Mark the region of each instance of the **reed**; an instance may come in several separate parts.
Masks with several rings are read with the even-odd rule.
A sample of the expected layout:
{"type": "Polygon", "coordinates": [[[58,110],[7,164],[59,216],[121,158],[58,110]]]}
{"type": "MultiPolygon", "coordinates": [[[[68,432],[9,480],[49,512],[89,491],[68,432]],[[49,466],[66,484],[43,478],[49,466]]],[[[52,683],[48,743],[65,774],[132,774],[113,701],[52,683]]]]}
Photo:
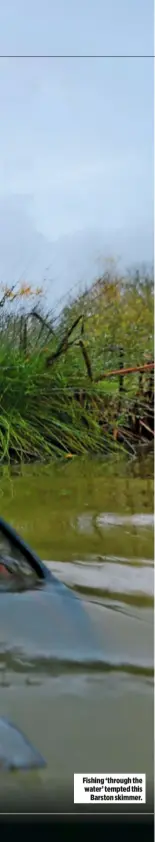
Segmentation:
{"type": "Polygon", "coordinates": [[[62,455],[66,458],[86,452],[105,455],[121,448],[132,455],[140,441],[153,438],[153,375],[152,370],[143,376],[143,372],[134,372],[123,376],[122,369],[133,368],[145,365],[153,359],[153,277],[145,275],[141,277],[137,272],[134,278],[121,278],[115,274],[107,273],[81,295],[71,301],[61,310],[59,318],[55,317],[54,306],[52,314],[46,314],[41,289],[33,290],[24,284],[21,288],[2,289],[0,306],[0,462],[39,460],[44,461],[62,455]],[[107,375],[113,370],[119,371],[118,376],[107,375]]]}

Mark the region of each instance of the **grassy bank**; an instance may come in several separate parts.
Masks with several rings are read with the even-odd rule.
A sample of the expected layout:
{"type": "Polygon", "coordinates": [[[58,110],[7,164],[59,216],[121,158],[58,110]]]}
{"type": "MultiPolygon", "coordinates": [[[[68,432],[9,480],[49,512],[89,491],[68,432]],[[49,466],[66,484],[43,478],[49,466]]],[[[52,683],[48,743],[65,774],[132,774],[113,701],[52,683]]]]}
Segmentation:
{"type": "Polygon", "coordinates": [[[0,461],[47,460],[62,453],[68,458],[75,454],[112,452],[120,448],[133,454],[138,443],[147,437],[152,440],[153,394],[152,371],[146,375],[132,373],[122,378],[122,374],[100,380],[101,376],[112,370],[142,365],[153,359],[153,279],[146,276],[142,279],[137,272],[134,278],[123,279],[107,273],[89,289],[62,309],[59,319],[55,319],[55,313],[47,314],[41,290],[36,290],[35,296],[29,286],[13,290],[2,290],[0,307],[0,461]]]}

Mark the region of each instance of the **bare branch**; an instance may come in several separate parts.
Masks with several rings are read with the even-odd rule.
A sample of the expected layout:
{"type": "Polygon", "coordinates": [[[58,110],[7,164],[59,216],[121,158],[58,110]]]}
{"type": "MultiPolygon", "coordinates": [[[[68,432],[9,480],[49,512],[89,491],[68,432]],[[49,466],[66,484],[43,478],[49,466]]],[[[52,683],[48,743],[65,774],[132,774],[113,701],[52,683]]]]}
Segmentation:
{"type": "Polygon", "coordinates": [[[68,340],[73,331],[83,317],[83,313],[79,316],[78,316],[72,325],[71,328],[69,328],[64,337],[61,341],[56,352],[48,357],[46,361],[46,366],[52,365],[55,360],[63,353],[68,349],[69,345],[68,340]]]}

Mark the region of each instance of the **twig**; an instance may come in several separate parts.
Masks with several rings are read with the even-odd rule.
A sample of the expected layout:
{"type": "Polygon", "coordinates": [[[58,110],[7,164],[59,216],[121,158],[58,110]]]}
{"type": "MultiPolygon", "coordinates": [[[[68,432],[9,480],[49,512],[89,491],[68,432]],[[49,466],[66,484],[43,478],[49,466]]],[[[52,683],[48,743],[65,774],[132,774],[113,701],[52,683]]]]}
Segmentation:
{"type": "Polygon", "coordinates": [[[140,419],[139,419],[141,426],[143,426],[154,438],[154,430],[151,430],[151,429],[145,422],[140,419]]]}
{"type": "Polygon", "coordinates": [[[49,325],[45,319],[34,309],[29,313],[27,318],[31,317],[30,316],[35,318],[41,323],[42,327],[46,327],[50,334],[51,332],[53,336],[55,333],[51,325],[49,325]]]}
{"type": "Polygon", "coordinates": [[[86,348],[82,339],[80,339],[78,344],[81,348],[84,359],[86,365],[88,376],[91,381],[93,381],[93,377],[90,360],[86,348]]]}
{"type": "Polygon", "coordinates": [[[3,307],[5,303],[6,299],[10,297],[10,293],[12,293],[15,288],[15,283],[11,288],[10,290],[6,290],[6,291],[3,296],[1,300],[0,301],[0,307],[3,307]]]}
{"type": "Polygon", "coordinates": [[[127,375],[131,373],[146,372],[144,371],[150,370],[154,368],[154,363],[148,363],[150,364],[145,364],[142,366],[137,366],[126,368],[122,368],[105,372],[97,377],[94,378],[94,382],[98,382],[106,378],[113,376],[127,375]]]}
{"type": "Polygon", "coordinates": [[[46,366],[52,365],[55,360],[63,353],[68,349],[69,345],[68,340],[71,334],[80,321],[83,317],[83,313],[81,315],[77,317],[73,324],[66,333],[63,339],[60,343],[56,352],[48,357],[47,356],[46,362],[46,366]]]}

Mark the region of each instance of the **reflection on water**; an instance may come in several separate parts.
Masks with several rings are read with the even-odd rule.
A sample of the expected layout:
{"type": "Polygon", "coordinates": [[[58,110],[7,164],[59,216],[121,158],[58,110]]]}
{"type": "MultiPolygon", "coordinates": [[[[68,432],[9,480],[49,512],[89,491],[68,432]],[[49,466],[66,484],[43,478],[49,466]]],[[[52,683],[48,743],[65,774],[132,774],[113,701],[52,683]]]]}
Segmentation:
{"type": "MultiPolygon", "coordinates": [[[[108,472],[105,464],[75,462],[71,465],[64,465],[46,470],[28,470],[10,482],[4,478],[1,483],[1,513],[38,552],[61,582],[81,599],[97,642],[93,652],[92,640],[82,657],[76,645],[79,632],[83,633],[77,616],[75,637],[69,639],[70,657],[66,646],[56,651],[60,630],[56,617],[51,627],[46,604],[41,626],[41,613],[32,612],[31,594],[24,595],[17,636],[17,613],[14,601],[14,619],[9,638],[6,633],[9,623],[4,612],[0,643],[0,716],[5,714],[25,733],[45,759],[48,766],[38,779],[29,782],[28,793],[40,792],[43,798],[49,793],[54,802],[59,784],[63,798],[69,794],[73,810],[73,772],[98,770],[146,772],[148,788],[153,786],[153,528],[153,482],[150,475],[136,473],[134,477],[126,472],[108,472]]],[[[17,781],[23,795],[22,778],[17,781]]],[[[3,804],[7,790],[3,788],[3,804]]],[[[10,599],[15,599],[15,595],[10,594],[10,599]]]]}
{"type": "Polygon", "coordinates": [[[47,563],[49,568],[63,581],[71,587],[75,586],[80,592],[86,593],[86,588],[88,594],[93,593],[103,598],[108,595],[112,599],[114,594],[121,600],[128,596],[130,603],[136,602],[136,596],[138,605],[140,597],[146,597],[144,604],[148,605],[148,597],[151,605],[153,602],[154,568],[152,560],[138,560],[138,564],[131,563],[129,559],[106,558],[104,560],[97,561],[93,559],[86,562],[73,562],[70,564],[64,564],[60,562],[52,563],[47,563]]]}

